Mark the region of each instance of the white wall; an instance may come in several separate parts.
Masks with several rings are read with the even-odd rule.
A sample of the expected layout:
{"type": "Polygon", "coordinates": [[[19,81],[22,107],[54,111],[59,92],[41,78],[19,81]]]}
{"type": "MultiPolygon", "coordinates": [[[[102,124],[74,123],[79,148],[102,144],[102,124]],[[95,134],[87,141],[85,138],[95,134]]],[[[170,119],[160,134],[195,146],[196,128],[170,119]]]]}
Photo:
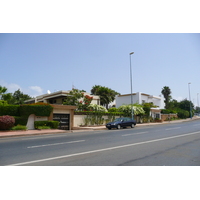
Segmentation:
{"type": "MultiPolygon", "coordinates": [[[[116,96],[116,108],[120,107],[122,105],[127,104],[131,104],[131,96],[129,95],[123,95],[125,96],[121,95],[123,96],[116,96]]],[[[133,93],[133,103],[137,103],[135,102],[139,103],[138,95],[134,95],[133,93]]]]}
{"type": "MultiPolygon", "coordinates": [[[[137,103],[142,104],[144,102],[148,103],[151,102],[152,102],[161,109],[164,109],[165,104],[164,103],[164,98],[162,97],[158,97],[151,95],[152,96],[145,94],[141,94],[143,93],[139,92],[135,94],[133,94],[133,103],[137,103]]],[[[122,95],[116,96],[116,106],[117,108],[124,104],[131,104],[131,96],[130,94],[128,95],[122,95]]]]}

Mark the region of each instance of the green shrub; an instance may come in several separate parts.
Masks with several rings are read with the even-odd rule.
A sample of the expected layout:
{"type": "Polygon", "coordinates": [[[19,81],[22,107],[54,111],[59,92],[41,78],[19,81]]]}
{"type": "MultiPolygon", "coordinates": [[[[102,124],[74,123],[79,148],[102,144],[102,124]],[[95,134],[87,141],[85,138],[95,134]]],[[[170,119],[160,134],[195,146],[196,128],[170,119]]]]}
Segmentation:
{"type": "Polygon", "coordinates": [[[115,107],[111,107],[113,108],[109,108],[108,111],[109,112],[118,112],[118,109],[115,107]]]}
{"type": "Polygon", "coordinates": [[[28,117],[29,116],[13,116],[15,119],[15,126],[20,124],[21,125],[27,126],[25,125],[27,125],[28,117]]]}
{"type": "Polygon", "coordinates": [[[184,119],[185,119],[189,117],[190,115],[190,113],[188,111],[180,109],[181,110],[178,110],[177,116],[179,117],[177,118],[184,119]]]}
{"type": "Polygon", "coordinates": [[[162,109],[161,112],[163,114],[170,114],[174,113],[174,114],[178,112],[176,110],[162,109]]]}
{"type": "Polygon", "coordinates": [[[58,129],[59,123],[58,121],[35,121],[34,124],[35,128],[38,129],[40,129],[37,127],[44,126],[48,126],[53,129],[58,129]]]}
{"type": "Polygon", "coordinates": [[[11,105],[1,106],[0,104],[0,116],[6,115],[13,116],[19,116],[20,115],[19,112],[19,105],[11,105]]]}
{"type": "Polygon", "coordinates": [[[22,125],[19,125],[12,127],[12,130],[27,130],[27,127],[22,125]]]}
{"type": "Polygon", "coordinates": [[[8,105],[7,101],[1,100],[0,101],[0,106],[4,106],[8,105]]]}
{"type": "Polygon", "coordinates": [[[0,130],[9,130],[14,126],[15,122],[15,121],[14,117],[6,115],[4,116],[0,116],[0,130]]]}
{"type": "Polygon", "coordinates": [[[51,127],[47,126],[38,126],[38,129],[51,129],[51,127]]]}
{"type": "Polygon", "coordinates": [[[37,104],[31,104],[29,105],[20,105],[19,112],[20,110],[20,116],[29,116],[31,114],[35,114],[37,116],[50,116],[51,112],[53,111],[53,107],[49,104],[41,104],[43,105],[37,104]]]}

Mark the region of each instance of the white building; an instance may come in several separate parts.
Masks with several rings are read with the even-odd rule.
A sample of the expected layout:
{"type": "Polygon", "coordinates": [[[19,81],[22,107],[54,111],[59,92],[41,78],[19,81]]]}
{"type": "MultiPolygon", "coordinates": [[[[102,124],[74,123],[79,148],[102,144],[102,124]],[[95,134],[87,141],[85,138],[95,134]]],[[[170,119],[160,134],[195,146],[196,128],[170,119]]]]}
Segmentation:
{"type": "MultiPolygon", "coordinates": [[[[158,106],[159,109],[164,109],[165,105],[164,103],[164,99],[161,95],[159,96],[155,96],[139,92],[132,94],[133,98],[133,104],[136,103],[141,104],[146,103],[150,103],[151,101],[154,105],[158,106]]],[[[115,101],[116,99],[116,108],[120,107],[122,105],[127,104],[131,104],[131,94],[126,94],[122,95],[117,95],[115,101]]]]}

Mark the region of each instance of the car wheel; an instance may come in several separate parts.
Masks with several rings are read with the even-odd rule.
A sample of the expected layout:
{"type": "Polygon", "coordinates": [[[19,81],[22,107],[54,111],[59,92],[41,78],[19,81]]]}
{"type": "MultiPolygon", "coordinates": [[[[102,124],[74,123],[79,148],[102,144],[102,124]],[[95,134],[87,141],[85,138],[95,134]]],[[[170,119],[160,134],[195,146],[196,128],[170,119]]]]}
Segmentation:
{"type": "Polygon", "coordinates": [[[121,129],[121,125],[117,125],[117,129],[121,129]]]}
{"type": "Polygon", "coordinates": [[[108,128],[108,130],[111,130],[111,128],[108,128]]]}
{"type": "Polygon", "coordinates": [[[131,124],[131,128],[134,128],[134,124],[131,124]]]}

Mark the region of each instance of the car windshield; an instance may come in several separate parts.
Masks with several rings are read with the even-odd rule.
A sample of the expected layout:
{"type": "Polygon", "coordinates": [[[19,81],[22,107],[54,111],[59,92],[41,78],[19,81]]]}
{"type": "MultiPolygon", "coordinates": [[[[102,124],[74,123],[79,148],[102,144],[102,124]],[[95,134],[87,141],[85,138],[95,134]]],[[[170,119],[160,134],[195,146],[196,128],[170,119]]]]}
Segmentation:
{"type": "Polygon", "coordinates": [[[114,121],[114,122],[121,121],[123,119],[121,118],[116,118],[114,121]]]}

